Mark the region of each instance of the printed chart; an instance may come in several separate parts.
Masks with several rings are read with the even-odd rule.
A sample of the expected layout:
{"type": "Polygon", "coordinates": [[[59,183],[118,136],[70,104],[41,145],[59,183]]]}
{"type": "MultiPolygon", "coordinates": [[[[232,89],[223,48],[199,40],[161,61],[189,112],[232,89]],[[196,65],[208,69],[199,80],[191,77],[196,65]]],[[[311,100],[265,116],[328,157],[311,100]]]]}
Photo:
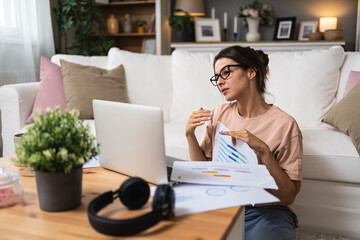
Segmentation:
{"type": "Polygon", "coordinates": [[[236,139],[236,145],[233,145],[231,136],[226,135],[222,135],[218,132],[223,131],[230,131],[225,125],[218,121],[215,137],[215,142],[212,155],[212,161],[218,162],[229,163],[248,164],[252,164],[257,165],[258,163],[257,157],[253,150],[248,146],[248,144],[240,140],[236,139]]]}

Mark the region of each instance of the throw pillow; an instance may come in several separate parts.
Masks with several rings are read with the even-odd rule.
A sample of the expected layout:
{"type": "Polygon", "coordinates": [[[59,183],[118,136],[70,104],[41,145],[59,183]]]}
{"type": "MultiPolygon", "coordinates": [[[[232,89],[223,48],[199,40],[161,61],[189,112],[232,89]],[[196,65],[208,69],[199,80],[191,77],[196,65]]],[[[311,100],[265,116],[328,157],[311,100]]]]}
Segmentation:
{"type": "Polygon", "coordinates": [[[327,49],[322,49],[307,51],[283,52],[269,52],[269,68],[270,72],[267,84],[267,91],[271,95],[267,95],[267,99],[295,118],[298,123],[301,127],[316,127],[320,125],[322,119],[336,104],[336,95],[338,88],[340,76],[340,70],[345,56],[343,47],[338,46],[327,49]]]}
{"type": "Polygon", "coordinates": [[[59,104],[61,112],[65,112],[66,105],[63,87],[63,80],[61,72],[61,68],[57,65],[53,63],[45,57],[41,57],[40,70],[40,81],[35,98],[33,108],[31,113],[26,120],[26,124],[31,124],[34,112],[36,109],[40,109],[44,115],[46,108],[54,108],[59,104]]]}
{"type": "Polygon", "coordinates": [[[172,91],[171,84],[171,72],[172,60],[171,56],[134,53],[116,48],[111,48],[108,54],[108,69],[112,69],[122,64],[125,69],[125,74],[127,82],[129,101],[134,104],[157,106],[161,107],[163,111],[163,117],[165,122],[168,122],[172,91]]]}
{"type": "Polygon", "coordinates": [[[349,75],[349,76],[345,90],[343,97],[345,97],[352,88],[359,82],[360,82],[360,71],[351,71],[349,75]]]}
{"type": "Polygon", "coordinates": [[[80,113],[79,118],[84,119],[89,119],[93,118],[92,100],[96,99],[123,102],[128,102],[128,99],[126,87],[126,83],[123,64],[111,70],[108,70],[91,66],[85,66],[65,61],[66,60],[61,60],[61,68],[63,76],[64,91],[66,102],[66,109],[77,109],[80,113]]]}
{"type": "Polygon", "coordinates": [[[327,114],[323,120],[323,122],[327,123],[337,128],[341,131],[350,136],[352,141],[356,148],[360,156],[360,109],[357,104],[360,102],[360,83],[357,83],[341,101],[327,114]]]}

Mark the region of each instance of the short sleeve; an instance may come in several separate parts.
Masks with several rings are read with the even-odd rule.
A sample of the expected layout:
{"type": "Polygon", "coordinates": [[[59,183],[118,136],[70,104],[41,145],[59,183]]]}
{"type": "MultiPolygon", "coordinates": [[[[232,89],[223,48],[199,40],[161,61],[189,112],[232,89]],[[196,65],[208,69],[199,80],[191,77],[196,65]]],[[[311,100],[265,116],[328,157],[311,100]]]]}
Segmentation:
{"type": "Polygon", "coordinates": [[[301,181],[302,179],[302,173],[303,155],[302,138],[301,134],[291,138],[286,145],[283,146],[277,154],[275,154],[275,158],[276,158],[278,162],[280,167],[284,170],[291,180],[301,181]]]}

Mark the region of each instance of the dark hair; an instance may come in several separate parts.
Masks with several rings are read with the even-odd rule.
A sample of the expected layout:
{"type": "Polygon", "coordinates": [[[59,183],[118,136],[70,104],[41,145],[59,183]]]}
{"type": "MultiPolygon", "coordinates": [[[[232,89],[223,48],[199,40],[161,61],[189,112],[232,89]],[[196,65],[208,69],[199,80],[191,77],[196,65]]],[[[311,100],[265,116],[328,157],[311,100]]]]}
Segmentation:
{"type": "Polygon", "coordinates": [[[236,45],[221,50],[214,58],[213,67],[215,68],[216,61],[222,58],[227,58],[231,59],[239,64],[244,65],[243,70],[254,69],[256,72],[256,83],[257,89],[262,95],[265,91],[266,86],[265,81],[267,80],[267,76],[269,71],[268,66],[269,60],[268,55],[261,50],[255,50],[250,47],[243,47],[236,45]]]}

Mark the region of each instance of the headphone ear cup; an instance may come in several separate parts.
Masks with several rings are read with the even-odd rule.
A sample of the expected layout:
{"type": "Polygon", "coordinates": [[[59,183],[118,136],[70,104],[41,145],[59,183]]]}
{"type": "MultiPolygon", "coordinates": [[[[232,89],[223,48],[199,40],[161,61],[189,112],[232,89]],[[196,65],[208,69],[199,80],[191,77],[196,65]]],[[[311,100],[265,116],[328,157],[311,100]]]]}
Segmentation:
{"type": "Polygon", "coordinates": [[[141,208],[148,200],[150,195],[150,190],[148,185],[147,182],[140,178],[136,177],[132,177],[123,182],[122,184],[119,190],[118,189],[118,194],[121,201],[125,206],[132,210],[141,208]]]}
{"type": "Polygon", "coordinates": [[[164,219],[168,219],[174,216],[174,212],[175,194],[173,189],[168,185],[164,184],[162,185],[158,185],[154,196],[153,203],[152,207],[154,212],[161,212],[162,218],[164,219]]]}

